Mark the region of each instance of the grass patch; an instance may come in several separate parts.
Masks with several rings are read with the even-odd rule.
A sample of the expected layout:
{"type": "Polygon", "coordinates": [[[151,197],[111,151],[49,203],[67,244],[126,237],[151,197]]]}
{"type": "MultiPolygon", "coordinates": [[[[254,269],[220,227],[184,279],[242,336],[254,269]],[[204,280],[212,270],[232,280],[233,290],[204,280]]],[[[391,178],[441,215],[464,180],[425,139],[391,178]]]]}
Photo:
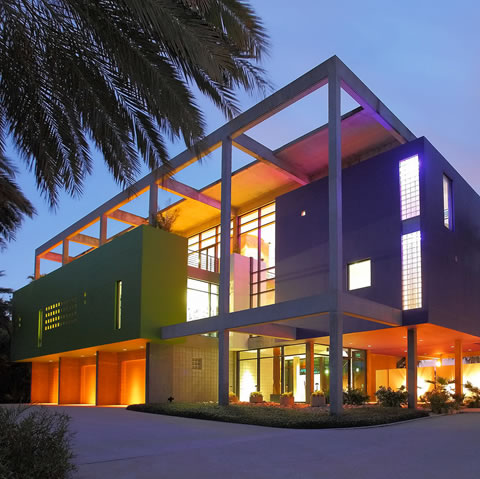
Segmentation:
{"type": "Polygon", "coordinates": [[[341,416],[330,416],[326,410],[319,410],[311,408],[282,408],[274,406],[252,405],[241,404],[237,405],[222,406],[212,403],[163,403],[161,404],[141,404],[128,406],[127,410],[157,414],[235,423],[274,427],[308,429],[341,428],[380,425],[428,416],[429,412],[422,410],[417,410],[371,406],[346,409],[341,416]]]}

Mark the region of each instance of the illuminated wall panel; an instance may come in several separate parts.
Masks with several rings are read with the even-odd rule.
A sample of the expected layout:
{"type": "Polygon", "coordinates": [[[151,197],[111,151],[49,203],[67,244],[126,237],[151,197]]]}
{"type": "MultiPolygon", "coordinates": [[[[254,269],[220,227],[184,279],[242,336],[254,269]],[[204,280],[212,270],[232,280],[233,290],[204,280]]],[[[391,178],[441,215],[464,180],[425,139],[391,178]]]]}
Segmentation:
{"type": "Polygon", "coordinates": [[[418,156],[414,156],[401,161],[399,166],[400,176],[401,211],[401,219],[404,220],[420,215],[420,205],[419,182],[419,160],[418,156]]]}
{"type": "Polygon", "coordinates": [[[421,257],[421,234],[419,230],[402,236],[402,302],[404,310],[408,310],[422,307],[422,280],[421,257]]]}

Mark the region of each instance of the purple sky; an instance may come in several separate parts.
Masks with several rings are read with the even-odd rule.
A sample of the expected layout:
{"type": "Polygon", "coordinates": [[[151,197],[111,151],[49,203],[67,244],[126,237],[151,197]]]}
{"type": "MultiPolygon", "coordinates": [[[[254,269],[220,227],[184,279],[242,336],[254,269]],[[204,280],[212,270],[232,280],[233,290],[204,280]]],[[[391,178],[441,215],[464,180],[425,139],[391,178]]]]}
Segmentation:
{"type": "MultiPolygon", "coordinates": [[[[476,191],[480,193],[480,168],[477,164],[480,141],[477,113],[480,109],[480,89],[477,82],[480,77],[478,22],[480,7],[477,2],[466,0],[456,3],[432,0],[395,2],[359,0],[337,2],[315,1],[264,0],[255,2],[257,12],[263,19],[271,38],[271,54],[263,63],[276,89],[280,88],[334,54],[340,57],[406,125],[416,136],[426,136],[476,191]]],[[[74,199],[62,194],[59,208],[52,212],[36,190],[32,174],[17,160],[20,171],[18,182],[37,208],[37,216],[25,222],[17,235],[17,240],[0,253],[0,269],[7,273],[1,282],[2,286],[17,289],[28,282],[27,277],[33,273],[34,249],[120,191],[105,168],[100,155],[96,155],[97,161],[93,176],[87,179],[82,197],[74,199]]],[[[275,148],[323,123],[326,118],[325,95],[320,91],[251,131],[251,135],[271,148],[275,148]]],[[[196,187],[200,187],[219,177],[218,155],[213,154],[201,164],[176,176],[196,187]]],[[[199,100],[206,113],[209,133],[220,126],[225,120],[206,100],[199,100]]],[[[241,95],[243,110],[256,103],[261,98],[241,95]]],[[[133,212],[140,211],[145,202],[141,197],[128,209],[133,212]]],[[[174,144],[169,152],[173,155],[183,150],[182,144],[174,144]]],[[[234,166],[245,164],[245,156],[236,154],[234,166]]],[[[166,204],[170,195],[162,195],[161,202],[166,204]]],[[[49,269],[42,264],[42,273],[49,269]]],[[[10,157],[17,158],[12,150],[10,157]]]]}

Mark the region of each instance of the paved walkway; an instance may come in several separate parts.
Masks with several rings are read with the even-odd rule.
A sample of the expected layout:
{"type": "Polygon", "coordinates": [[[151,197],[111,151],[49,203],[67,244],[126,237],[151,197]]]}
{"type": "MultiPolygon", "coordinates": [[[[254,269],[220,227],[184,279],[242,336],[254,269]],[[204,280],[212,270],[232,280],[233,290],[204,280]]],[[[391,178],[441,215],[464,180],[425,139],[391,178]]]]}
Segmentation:
{"type": "Polygon", "coordinates": [[[79,478],[123,479],[200,478],[251,479],[261,478],[378,479],[422,479],[433,476],[437,479],[477,478],[480,470],[480,414],[461,414],[432,418],[378,428],[331,430],[288,430],[152,415],[115,408],[60,407],[73,417],[73,429],[77,432],[75,442],[79,478]]]}

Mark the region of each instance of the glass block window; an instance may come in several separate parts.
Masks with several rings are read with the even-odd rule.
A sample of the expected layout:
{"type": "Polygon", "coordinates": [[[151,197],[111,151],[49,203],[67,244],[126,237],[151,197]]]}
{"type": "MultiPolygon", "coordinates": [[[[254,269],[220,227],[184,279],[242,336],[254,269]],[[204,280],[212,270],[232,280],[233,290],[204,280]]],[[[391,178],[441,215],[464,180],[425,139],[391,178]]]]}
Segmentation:
{"type": "Polygon", "coordinates": [[[371,286],[371,260],[364,260],[353,263],[348,264],[348,290],[354,290],[371,286]]]}
{"type": "Polygon", "coordinates": [[[408,310],[422,307],[422,282],[421,259],[421,234],[419,230],[402,236],[402,302],[404,310],[408,310]]]}
{"type": "Polygon", "coordinates": [[[399,170],[400,176],[401,213],[401,219],[404,220],[420,215],[419,177],[419,160],[418,156],[414,156],[401,161],[400,162],[399,170]]]}
{"type": "Polygon", "coordinates": [[[443,175],[443,199],[444,221],[444,226],[449,229],[453,231],[453,212],[452,189],[452,180],[445,175],[443,175]]]}

